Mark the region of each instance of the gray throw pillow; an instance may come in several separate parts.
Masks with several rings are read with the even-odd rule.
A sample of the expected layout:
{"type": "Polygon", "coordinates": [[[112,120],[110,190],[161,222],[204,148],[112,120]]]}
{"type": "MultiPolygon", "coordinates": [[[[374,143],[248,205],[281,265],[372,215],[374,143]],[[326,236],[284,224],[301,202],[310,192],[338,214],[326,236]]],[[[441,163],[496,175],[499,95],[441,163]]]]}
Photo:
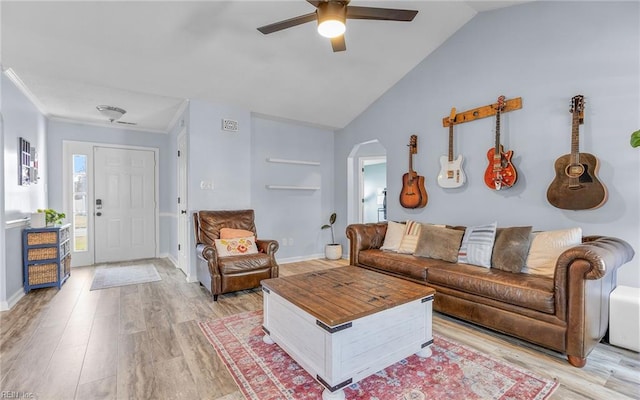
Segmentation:
{"type": "Polygon", "coordinates": [[[521,227],[497,228],[496,236],[492,256],[492,268],[510,272],[519,273],[525,265],[531,241],[531,226],[521,227]]]}
{"type": "Polygon", "coordinates": [[[422,257],[426,257],[456,263],[458,258],[458,253],[464,232],[459,230],[451,229],[445,227],[423,224],[420,233],[417,246],[414,255],[422,257]]]}

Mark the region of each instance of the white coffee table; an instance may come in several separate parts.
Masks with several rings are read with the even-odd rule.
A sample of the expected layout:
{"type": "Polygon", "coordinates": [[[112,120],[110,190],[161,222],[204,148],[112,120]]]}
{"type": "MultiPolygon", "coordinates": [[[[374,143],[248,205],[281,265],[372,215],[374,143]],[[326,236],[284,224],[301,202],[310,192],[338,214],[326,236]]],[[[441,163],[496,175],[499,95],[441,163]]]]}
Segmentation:
{"type": "Polygon", "coordinates": [[[433,343],[432,330],[432,303],[435,293],[434,289],[422,285],[357,267],[350,266],[262,281],[263,291],[265,343],[276,343],[313,377],[325,387],[322,395],[323,399],[345,399],[344,388],[413,354],[427,358],[432,354],[429,346],[433,343]]]}

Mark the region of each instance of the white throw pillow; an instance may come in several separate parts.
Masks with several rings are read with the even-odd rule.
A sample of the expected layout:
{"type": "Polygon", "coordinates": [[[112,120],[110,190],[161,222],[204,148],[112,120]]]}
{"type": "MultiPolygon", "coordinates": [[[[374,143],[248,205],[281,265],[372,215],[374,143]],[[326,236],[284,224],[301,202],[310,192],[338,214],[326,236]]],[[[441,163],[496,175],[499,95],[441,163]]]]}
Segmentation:
{"type": "Polygon", "coordinates": [[[492,252],[496,234],[497,222],[494,223],[466,228],[458,254],[458,262],[490,268],[492,252]]]}
{"type": "Polygon", "coordinates": [[[400,223],[392,221],[388,221],[387,228],[383,244],[381,248],[383,250],[385,250],[397,252],[403,238],[405,230],[405,224],[400,223]]]}
{"type": "Polygon", "coordinates": [[[421,224],[415,221],[407,220],[405,227],[404,235],[402,239],[401,243],[398,249],[398,253],[409,254],[413,254],[417,246],[421,228],[421,224]]]}
{"type": "Polygon", "coordinates": [[[215,247],[219,257],[223,257],[239,255],[256,254],[258,251],[254,236],[249,237],[226,239],[215,239],[214,241],[215,247]]]}
{"type": "Polygon", "coordinates": [[[521,272],[525,273],[544,276],[553,278],[554,276],[557,259],[563,252],[569,248],[582,243],[582,231],[580,227],[568,229],[538,232],[533,233],[533,240],[532,240],[525,266],[521,272]]]}

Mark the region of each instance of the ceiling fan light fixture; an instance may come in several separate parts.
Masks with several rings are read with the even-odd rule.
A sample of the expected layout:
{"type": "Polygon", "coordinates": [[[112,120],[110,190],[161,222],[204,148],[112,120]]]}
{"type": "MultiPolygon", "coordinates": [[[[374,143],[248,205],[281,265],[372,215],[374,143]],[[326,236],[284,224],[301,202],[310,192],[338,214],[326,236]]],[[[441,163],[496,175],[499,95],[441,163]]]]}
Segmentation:
{"type": "Polygon", "coordinates": [[[95,108],[110,120],[110,122],[116,121],[122,117],[127,111],[118,107],[106,105],[99,105],[95,108]]]}
{"type": "Polygon", "coordinates": [[[317,29],[319,34],[328,38],[334,38],[344,34],[346,28],[345,24],[346,16],[346,7],[341,3],[333,3],[329,2],[327,3],[321,3],[318,7],[317,11],[318,21],[318,25],[317,29]]]}

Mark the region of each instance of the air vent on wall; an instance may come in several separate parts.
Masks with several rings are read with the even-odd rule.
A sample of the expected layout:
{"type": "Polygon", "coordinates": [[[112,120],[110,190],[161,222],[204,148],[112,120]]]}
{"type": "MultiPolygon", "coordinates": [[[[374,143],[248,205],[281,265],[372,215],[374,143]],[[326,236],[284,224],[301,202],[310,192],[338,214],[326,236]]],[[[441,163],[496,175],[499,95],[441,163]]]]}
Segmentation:
{"type": "Polygon", "coordinates": [[[238,130],[238,121],[233,120],[229,119],[222,119],[222,129],[226,131],[235,132],[239,131],[238,130]]]}

